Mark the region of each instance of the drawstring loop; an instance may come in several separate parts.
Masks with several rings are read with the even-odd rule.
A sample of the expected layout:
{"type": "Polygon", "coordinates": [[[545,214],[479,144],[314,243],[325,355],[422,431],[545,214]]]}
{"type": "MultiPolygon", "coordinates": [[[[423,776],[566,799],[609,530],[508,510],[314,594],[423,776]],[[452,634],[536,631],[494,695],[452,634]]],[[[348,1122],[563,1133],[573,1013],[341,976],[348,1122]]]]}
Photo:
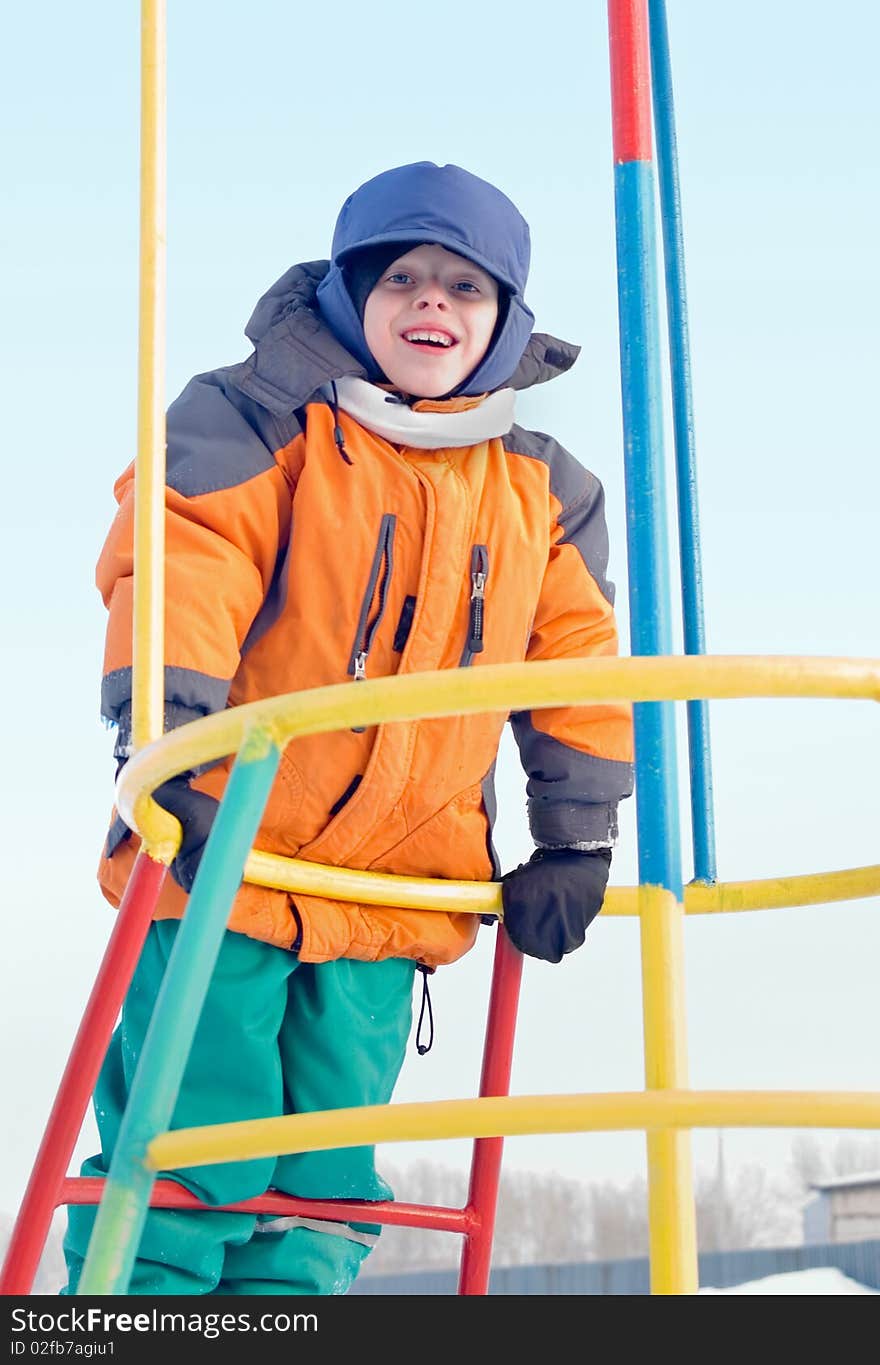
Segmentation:
{"type": "Polygon", "coordinates": [[[331,381],[331,387],[333,396],[332,401],[332,406],[334,417],[334,440],[337,446],[339,453],[348,465],[352,465],[353,463],[345,448],[344,441],[344,434],[339,423],[339,413],[338,394],[335,381],[331,381]]]}
{"type": "Polygon", "coordinates": [[[418,1054],[423,1057],[430,1050],[434,1039],[434,1025],[432,1005],[428,988],[428,975],[433,969],[421,964],[417,964],[417,970],[423,974],[423,993],[416,1035],[416,1046],[418,1054]],[[426,1007],[427,1008],[430,1030],[430,1037],[426,1045],[419,1041],[426,1007]]]}

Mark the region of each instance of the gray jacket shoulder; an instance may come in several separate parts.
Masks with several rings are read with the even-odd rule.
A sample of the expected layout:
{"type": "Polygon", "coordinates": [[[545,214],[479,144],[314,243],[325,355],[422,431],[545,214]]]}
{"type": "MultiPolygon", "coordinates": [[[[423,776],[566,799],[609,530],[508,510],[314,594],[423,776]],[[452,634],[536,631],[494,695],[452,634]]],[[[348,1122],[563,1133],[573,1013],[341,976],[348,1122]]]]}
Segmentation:
{"type": "Polygon", "coordinates": [[[194,376],[168,409],[166,483],[184,496],[191,497],[237,486],[273,467],[276,453],[303,431],[302,414],[300,409],[280,418],[238,387],[236,381],[243,365],[234,365],[194,376]]]}
{"type": "Polygon", "coordinates": [[[553,437],[543,432],[528,430],[515,424],[503,439],[504,448],[509,452],[542,462],[548,467],[550,492],[561,506],[557,519],[564,532],[559,544],[570,543],[576,548],[607,601],[613,605],[615,594],[614,584],[607,578],[609,548],[604,509],[604,491],[600,480],[553,437]]]}
{"type": "Polygon", "coordinates": [[[504,447],[509,452],[539,461],[548,467],[551,492],[561,504],[564,513],[583,500],[601,496],[602,488],[599,479],[552,436],[540,431],[529,430],[515,424],[502,439],[504,447]]]}

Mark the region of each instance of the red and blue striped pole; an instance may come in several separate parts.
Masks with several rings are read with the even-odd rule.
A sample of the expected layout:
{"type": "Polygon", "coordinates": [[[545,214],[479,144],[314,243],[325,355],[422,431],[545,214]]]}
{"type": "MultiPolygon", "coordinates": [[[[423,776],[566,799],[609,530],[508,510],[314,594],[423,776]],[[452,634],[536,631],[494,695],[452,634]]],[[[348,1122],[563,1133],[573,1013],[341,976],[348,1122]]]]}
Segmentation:
{"type": "MultiPolygon", "coordinates": [[[[636,655],[667,655],[672,653],[670,574],[662,422],[661,371],[652,149],[650,64],[645,0],[608,0],[621,369],[625,471],[631,654],[636,655]]],[[[640,882],[669,889],[680,901],[682,890],[674,713],[672,703],[647,702],[635,705],[636,787],[640,882]]]]}
{"type": "MultiPolygon", "coordinates": [[[[696,459],[682,219],[671,68],[665,0],[648,0],[653,101],[657,148],[658,178],[663,238],[676,474],[684,646],[686,655],[704,654],[706,649],[703,604],[703,586],[697,497],[696,459]]],[[[714,883],[717,875],[708,701],[696,698],[686,703],[688,734],[694,875],[696,881],[714,883]]]]}

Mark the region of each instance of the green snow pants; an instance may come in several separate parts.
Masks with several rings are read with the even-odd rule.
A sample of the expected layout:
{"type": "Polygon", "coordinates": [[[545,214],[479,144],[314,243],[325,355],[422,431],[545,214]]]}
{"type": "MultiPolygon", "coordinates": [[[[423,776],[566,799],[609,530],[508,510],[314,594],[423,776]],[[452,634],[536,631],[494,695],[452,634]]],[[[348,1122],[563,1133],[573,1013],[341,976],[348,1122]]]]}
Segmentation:
{"type": "MultiPolygon", "coordinates": [[[[413,961],[395,958],[372,964],[342,959],[318,965],[300,963],[293,953],[227,931],[206,998],[171,1123],[172,1129],[336,1108],[388,1103],[401,1068],[412,1019],[413,961]]],[[[380,1225],[265,1216],[234,1212],[149,1209],[128,1294],[345,1294],[381,1230],[380,1225]]],[[[223,1205],[256,1197],[271,1189],[305,1198],[390,1199],[394,1194],[375,1170],[373,1146],[247,1160],[161,1173],[187,1187],[207,1204],[223,1205]]],[[[82,1175],[106,1175],[152,1010],[179,926],[176,920],[152,924],[96,1086],[94,1104],[102,1151],[82,1165],[82,1175]]],[[[64,1246],[69,1280],[62,1294],[75,1293],[96,1213],[95,1206],[70,1206],[64,1246]]]]}

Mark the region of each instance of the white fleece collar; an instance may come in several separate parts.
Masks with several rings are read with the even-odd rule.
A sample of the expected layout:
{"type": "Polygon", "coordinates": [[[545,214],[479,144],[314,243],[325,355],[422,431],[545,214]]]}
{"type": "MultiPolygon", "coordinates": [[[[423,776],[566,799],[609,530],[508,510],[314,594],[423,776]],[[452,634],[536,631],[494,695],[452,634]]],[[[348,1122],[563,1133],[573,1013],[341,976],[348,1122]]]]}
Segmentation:
{"type": "Polygon", "coordinates": [[[339,406],[363,426],[391,443],[426,449],[436,449],[469,446],[506,434],[514,423],[515,390],[508,387],[491,393],[476,406],[462,411],[438,412],[415,411],[404,402],[368,381],[352,376],[341,376],[335,383],[339,406]]]}

